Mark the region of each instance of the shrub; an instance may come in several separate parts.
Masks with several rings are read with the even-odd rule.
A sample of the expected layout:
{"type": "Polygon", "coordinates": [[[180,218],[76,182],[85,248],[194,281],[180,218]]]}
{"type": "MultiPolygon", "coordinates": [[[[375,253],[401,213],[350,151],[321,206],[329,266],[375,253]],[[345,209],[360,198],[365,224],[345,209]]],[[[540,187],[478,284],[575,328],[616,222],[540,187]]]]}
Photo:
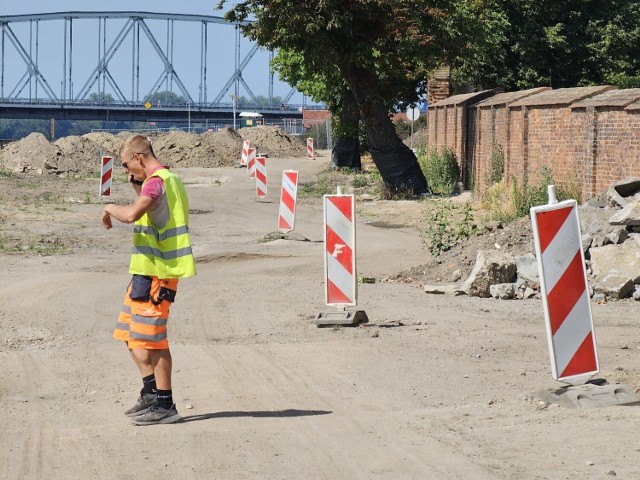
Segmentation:
{"type": "Polygon", "coordinates": [[[446,195],[450,195],[454,192],[455,184],[460,180],[460,171],[456,155],[449,147],[443,147],[438,150],[432,148],[426,156],[422,157],[421,166],[432,192],[446,195]]]}
{"type": "Polygon", "coordinates": [[[492,150],[491,159],[488,182],[490,186],[498,183],[502,181],[504,173],[504,152],[502,146],[494,140],[492,144],[492,150]]]}

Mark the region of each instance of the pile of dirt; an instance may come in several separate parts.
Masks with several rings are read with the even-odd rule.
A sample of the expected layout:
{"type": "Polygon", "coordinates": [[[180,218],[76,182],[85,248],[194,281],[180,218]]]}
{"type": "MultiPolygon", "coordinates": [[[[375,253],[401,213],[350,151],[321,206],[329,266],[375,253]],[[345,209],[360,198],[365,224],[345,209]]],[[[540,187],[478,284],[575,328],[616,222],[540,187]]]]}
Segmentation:
{"type": "Polygon", "coordinates": [[[251,142],[251,147],[256,148],[256,152],[271,157],[297,157],[306,155],[306,145],[296,138],[291,136],[286,132],[277,127],[267,126],[251,127],[241,128],[238,132],[242,138],[251,142]]]}
{"type": "MultiPolygon", "coordinates": [[[[117,157],[121,145],[125,137],[125,136],[121,134],[116,135],[106,132],[92,132],[81,136],[92,141],[99,146],[104,155],[107,155],[117,157]]],[[[128,131],[124,134],[128,136],[128,131]]]]}
{"type": "Polygon", "coordinates": [[[57,163],[57,157],[60,155],[59,148],[49,142],[43,134],[35,132],[19,141],[8,144],[4,149],[0,150],[0,165],[7,169],[18,172],[43,173],[46,164],[53,164],[57,163]]]}
{"type": "MultiPolygon", "coordinates": [[[[238,132],[228,129],[200,134],[178,131],[148,133],[157,157],[169,166],[182,167],[216,167],[233,166],[239,162],[244,139],[249,139],[258,152],[274,157],[295,156],[304,156],[307,148],[299,141],[277,127],[253,127],[242,129],[238,132]]],[[[12,171],[31,174],[53,173],[59,176],[92,176],[99,172],[100,164],[99,159],[101,154],[117,156],[123,141],[132,133],[123,131],[115,135],[105,132],[94,132],[79,136],[68,136],[51,143],[40,133],[34,133],[0,150],[0,166],[12,171]]]]}
{"type": "Polygon", "coordinates": [[[224,129],[217,132],[208,132],[201,135],[179,131],[174,131],[150,136],[153,145],[154,151],[159,159],[171,166],[184,167],[216,167],[231,166],[239,162],[243,139],[231,129],[224,129]]]}
{"type": "MultiPolygon", "coordinates": [[[[414,282],[428,285],[458,282],[467,278],[473,269],[479,251],[499,250],[514,256],[531,254],[535,252],[531,219],[527,216],[504,225],[500,222],[493,221],[483,224],[477,233],[459,242],[450,249],[431,259],[428,262],[399,273],[389,279],[394,281],[410,283],[414,282]]],[[[610,217],[618,210],[606,205],[606,194],[602,193],[578,206],[578,211],[583,241],[593,241],[592,246],[600,246],[607,244],[606,235],[615,228],[609,222],[610,217]]]]}
{"type": "Polygon", "coordinates": [[[468,277],[474,267],[478,250],[501,250],[513,255],[523,255],[534,252],[532,227],[530,218],[526,217],[518,219],[507,225],[497,222],[489,222],[477,233],[455,245],[450,249],[431,259],[426,263],[401,272],[390,279],[395,281],[410,283],[434,284],[455,282],[468,277]]]}

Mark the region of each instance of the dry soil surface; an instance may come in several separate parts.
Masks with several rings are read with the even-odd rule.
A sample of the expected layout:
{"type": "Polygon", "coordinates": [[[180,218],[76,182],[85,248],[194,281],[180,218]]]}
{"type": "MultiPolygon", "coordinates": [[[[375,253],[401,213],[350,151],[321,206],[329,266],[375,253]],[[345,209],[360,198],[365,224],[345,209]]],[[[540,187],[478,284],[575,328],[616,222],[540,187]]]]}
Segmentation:
{"type": "MultiPolygon", "coordinates": [[[[508,301],[423,294],[420,283],[378,282],[359,286],[359,307],[369,315],[370,324],[354,328],[317,328],[312,320],[323,310],[322,199],[306,196],[299,202],[295,233],[306,240],[260,241],[275,230],[281,169],[299,169],[302,183],[314,181],[316,173],[329,167],[329,153],[312,160],[300,157],[268,158],[269,197],[259,202],[244,168],[174,168],[185,182],[191,201],[191,230],[199,275],[181,283],[169,324],[174,362],[174,393],[182,423],[136,428],[122,412],[134,402],[141,383],[124,345],[110,338],[129,278],[127,271],[131,226],[118,224],[108,232],[101,225],[97,178],[15,175],[0,179],[0,240],[0,409],[4,413],[0,434],[0,478],[13,479],[496,479],[640,479],[638,406],[570,409],[538,402],[536,392],[560,386],[551,378],[541,300],[508,301]]],[[[358,273],[382,280],[429,261],[419,220],[404,212],[417,212],[416,202],[356,201],[358,273]]],[[[630,300],[593,306],[602,378],[638,387],[640,367],[637,304],[630,300]]],[[[122,204],[133,199],[129,186],[120,180],[113,185],[111,200],[122,204]]]]}

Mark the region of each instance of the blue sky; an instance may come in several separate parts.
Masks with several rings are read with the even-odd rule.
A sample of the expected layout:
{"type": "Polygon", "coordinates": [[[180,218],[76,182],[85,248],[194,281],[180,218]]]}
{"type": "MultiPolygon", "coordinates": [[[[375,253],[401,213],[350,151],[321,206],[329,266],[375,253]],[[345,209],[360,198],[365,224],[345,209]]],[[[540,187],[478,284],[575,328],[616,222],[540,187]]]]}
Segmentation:
{"type": "MultiPolygon", "coordinates": [[[[20,1],[0,0],[0,16],[73,11],[135,11],[223,16],[224,11],[215,10],[218,0],[156,0],[152,1],[134,0],[107,0],[99,1],[77,0],[24,0],[20,1]]],[[[233,73],[235,63],[233,53],[235,39],[232,26],[211,24],[208,31],[207,78],[207,100],[212,101],[233,73]]],[[[200,28],[198,23],[176,22],[174,38],[174,68],[196,102],[200,91],[200,28]]],[[[73,96],[77,94],[86,82],[92,69],[97,65],[97,34],[89,29],[95,29],[96,20],[74,20],[73,96]]],[[[39,66],[47,79],[52,78],[56,84],[50,86],[57,94],[62,92],[62,47],[47,47],[47,42],[62,43],[63,21],[40,22],[39,66]]],[[[244,71],[243,77],[255,95],[268,95],[268,52],[258,52],[244,71]]],[[[141,73],[140,95],[146,94],[163,72],[163,65],[143,36],[140,51],[146,54],[141,61],[141,73]]],[[[134,88],[126,77],[131,77],[131,53],[127,53],[125,42],[108,66],[115,78],[127,97],[134,88]]],[[[5,96],[17,84],[20,77],[25,71],[24,64],[16,55],[12,45],[5,41],[5,96]],[[14,72],[6,66],[16,61],[19,68],[14,72]]],[[[12,24],[16,34],[24,44],[29,42],[28,23],[12,24]]],[[[284,97],[292,90],[290,86],[278,80],[276,75],[273,95],[284,97]]],[[[156,28],[150,26],[162,48],[166,47],[166,36],[162,32],[166,30],[158,23],[156,28]]],[[[109,20],[107,42],[119,29],[117,20],[109,20]]],[[[241,59],[249,50],[252,44],[243,38],[241,42],[241,59]]],[[[303,102],[302,94],[297,93],[291,98],[290,103],[299,104],[303,102]]],[[[240,95],[249,96],[240,85],[240,95]]],[[[237,2],[228,2],[226,9],[237,2]]],[[[175,85],[173,90],[179,93],[175,85]]]]}

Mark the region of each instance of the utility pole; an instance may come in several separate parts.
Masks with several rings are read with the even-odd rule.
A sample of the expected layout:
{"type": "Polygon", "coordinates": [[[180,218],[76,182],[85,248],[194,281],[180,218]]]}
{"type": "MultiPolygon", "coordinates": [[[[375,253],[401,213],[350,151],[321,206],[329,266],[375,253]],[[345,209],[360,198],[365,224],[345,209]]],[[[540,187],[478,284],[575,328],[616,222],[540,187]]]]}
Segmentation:
{"type": "Polygon", "coordinates": [[[237,95],[232,94],[230,96],[232,100],[233,106],[233,126],[234,132],[237,128],[236,127],[236,105],[237,101],[239,98],[239,96],[237,95]]]}

